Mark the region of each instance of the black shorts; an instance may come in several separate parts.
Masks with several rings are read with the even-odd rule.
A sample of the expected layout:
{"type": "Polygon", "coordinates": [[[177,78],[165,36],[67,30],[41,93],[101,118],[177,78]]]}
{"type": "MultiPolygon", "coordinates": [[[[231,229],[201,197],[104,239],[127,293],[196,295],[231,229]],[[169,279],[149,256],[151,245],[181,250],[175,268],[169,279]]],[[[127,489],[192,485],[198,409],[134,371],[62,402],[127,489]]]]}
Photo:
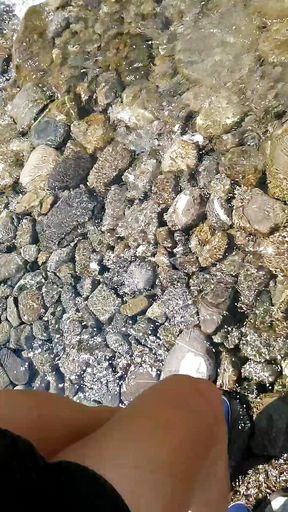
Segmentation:
{"type": "Polygon", "coordinates": [[[16,510],[16,506],[33,511],[45,510],[62,511],[71,510],[95,512],[129,512],[128,508],[116,490],[102,477],[90,469],[76,463],[62,461],[49,463],[41,456],[30,442],[6,430],[0,429],[0,481],[3,503],[7,501],[7,507],[12,510],[16,510]]]}

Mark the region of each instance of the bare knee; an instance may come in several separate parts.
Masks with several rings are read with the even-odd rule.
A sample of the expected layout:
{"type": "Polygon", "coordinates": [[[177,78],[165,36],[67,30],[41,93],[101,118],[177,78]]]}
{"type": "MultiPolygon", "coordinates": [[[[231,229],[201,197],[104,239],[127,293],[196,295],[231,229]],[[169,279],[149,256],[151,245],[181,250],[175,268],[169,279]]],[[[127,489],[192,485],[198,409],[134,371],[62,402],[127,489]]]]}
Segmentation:
{"type": "Polygon", "coordinates": [[[215,419],[220,418],[222,419],[223,414],[223,410],[221,398],[221,393],[217,387],[212,382],[201,379],[196,379],[189,376],[181,375],[173,375],[162,381],[162,392],[167,398],[171,407],[177,407],[177,409],[181,409],[185,412],[189,412],[189,410],[205,410],[207,417],[213,415],[215,419]]]}

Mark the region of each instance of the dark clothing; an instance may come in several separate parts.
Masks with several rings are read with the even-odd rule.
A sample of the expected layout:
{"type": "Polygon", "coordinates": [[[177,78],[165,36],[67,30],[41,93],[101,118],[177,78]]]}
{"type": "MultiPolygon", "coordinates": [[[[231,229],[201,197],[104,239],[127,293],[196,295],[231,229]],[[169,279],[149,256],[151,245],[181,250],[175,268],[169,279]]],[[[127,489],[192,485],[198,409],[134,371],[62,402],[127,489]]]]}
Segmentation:
{"type": "Polygon", "coordinates": [[[41,456],[30,442],[6,430],[0,429],[0,481],[2,490],[7,499],[7,504],[11,510],[16,510],[16,506],[32,511],[37,510],[45,510],[62,511],[71,510],[95,512],[129,512],[128,508],[116,490],[103,478],[93,471],[77,463],[62,461],[49,463],[41,456]]]}

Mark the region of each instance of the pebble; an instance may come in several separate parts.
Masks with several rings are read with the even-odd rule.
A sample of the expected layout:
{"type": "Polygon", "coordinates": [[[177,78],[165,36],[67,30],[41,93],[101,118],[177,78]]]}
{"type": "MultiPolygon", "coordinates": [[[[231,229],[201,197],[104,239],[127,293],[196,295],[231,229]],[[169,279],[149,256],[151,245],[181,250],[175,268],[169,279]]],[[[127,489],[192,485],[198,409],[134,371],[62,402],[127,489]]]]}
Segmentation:
{"type": "Polygon", "coordinates": [[[164,173],[166,174],[161,174],[154,180],[153,185],[152,191],[153,193],[153,197],[156,203],[160,209],[165,209],[171,206],[176,197],[179,190],[177,178],[174,174],[170,173],[164,173]]]}
{"type": "Polygon", "coordinates": [[[115,140],[103,150],[88,177],[88,183],[89,187],[95,189],[98,194],[106,196],[109,185],[117,178],[122,175],[129,166],[132,159],[132,153],[125,146],[115,140]]]}
{"type": "Polygon", "coordinates": [[[34,290],[33,289],[24,291],[19,295],[18,300],[19,313],[22,321],[28,324],[31,324],[40,318],[40,317],[44,312],[43,308],[42,295],[40,291],[34,290]]]}
{"type": "Polygon", "coordinates": [[[6,389],[10,384],[10,380],[7,374],[2,366],[0,366],[0,390],[6,389]]]}
{"type": "Polygon", "coordinates": [[[13,217],[9,212],[5,211],[3,211],[0,216],[0,244],[5,247],[11,245],[14,241],[16,233],[16,226],[15,226],[13,217]]]}
{"type": "Polygon", "coordinates": [[[96,289],[90,296],[88,300],[88,306],[90,309],[101,322],[104,323],[108,322],[114,315],[119,308],[122,301],[104,284],[100,284],[96,289]]]}
{"type": "Polygon", "coordinates": [[[252,448],[254,453],[258,455],[273,457],[279,457],[288,452],[288,397],[275,395],[275,399],[271,401],[257,415],[255,419],[255,428],[253,437],[251,443],[252,448]]]}
{"type": "Polygon", "coordinates": [[[159,167],[158,163],[156,159],[144,156],[142,157],[140,156],[132,166],[125,171],[122,178],[125,183],[127,187],[127,198],[131,199],[135,199],[142,198],[146,192],[150,192],[152,184],[157,177],[159,173],[159,167]]]}
{"type": "Polygon", "coordinates": [[[164,306],[165,312],[167,316],[171,323],[181,327],[195,326],[198,322],[197,308],[192,296],[186,287],[180,285],[170,287],[165,291],[161,299],[164,306]]]}
{"type": "Polygon", "coordinates": [[[14,384],[19,385],[23,385],[27,383],[29,378],[29,374],[28,363],[23,361],[7,348],[2,348],[0,351],[0,361],[9,378],[14,384]]]}
{"type": "Polygon", "coordinates": [[[193,170],[196,166],[198,158],[197,149],[196,145],[191,142],[187,136],[175,140],[168,149],[163,156],[161,166],[163,172],[180,173],[193,170]]]}
{"type": "Polygon", "coordinates": [[[119,223],[123,220],[126,204],[126,199],[127,191],[126,187],[114,185],[110,188],[105,201],[105,211],[102,223],[102,229],[105,231],[109,230],[116,229],[119,223]]]}
{"type": "Polygon", "coordinates": [[[255,148],[248,146],[241,146],[233,148],[222,156],[219,167],[221,173],[225,174],[229,179],[238,184],[250,188],[255,187],[263,172],[264,164],[264,159],[262,154],[255,148]]]}
{"type": "Polygon", "coordinates": [[[24,267],[22,258],[15,253],[9,253],[5,254],[0,254],[0,283],[11,278],[20,277],[24,272],[24,267]]]}
{"type": "Polygon", "coordinates": [[[8,297],[7,302],[7,317],[8,321],[12,324],[13,327],[17,327],[21,322],[21,318],[20,320],[18,309],[14,298],[12,297],[8,297]]]}
{"type": "Polygon", "coordinates": [[[65,123],[60,122],[55,119],[47,117],[44,117],[34,124],[31,130],[31,140],[34,147],[41,145],[49,146],[53,148],[58,149],[65,145],[68,139],[70,134],[70,130],[69,126],[65,123]]]}
{"type": "Polygon", "coordinates": [[[33,244],[35,241],[35,232],[36,234],[35,225],[35,220],[31,217],[26,216],[22,219],[19,225],[17,230],[16,239],[15,243],[18,249],[20,249],[25,246],[28,245],[33,244]]]}
{"type": "Polygon", "coordinates": [[[25,189],[29,191],[37,189],[42,186],[45,187],[49,175],[53,170],[55,166],[58,162],[60,158],[60,154],[53,148],[44,145],[40,145],[35,148],[30,155],[26,163],[21,172],[20,177],[20,183],[25,189]]]}
{"type": "Polygon", "coordinates": [[[169,353],[165,362],[162,373],[162,379],[174,374],[180,374],[189,375],[196,378],[201,378],[209,380],[214,380],[216,371],[215,364],[215,358],[214,353],[208,344],[208,341],[205,335],[197,328],[192,328],[188,329],[185,329],[178,337],[175,345],[169,353]]]}
{"type": "Polygon", "coordinates": [[[205,211],[205,204],[199,188],[190,188],[182,192],[177,196],[172,205],[164,216],[168,226],[169,227],[174,230],[180,229],[185,229],[192,226],[200,220],[205,211]]]}
{"type": "Polygon", "coordinates": [[[233,215],[234,225],[238,227],[239,226],[249,232],[254,233],[258,232],[264,235],[270,234],[271,232],[287,223],[288,217],[288,209],[279,201],[270,197],[259,189],[255,188],[249,192],[244,194],[243,197],[236,196],[233,215]]]}
{"type": "Polygon", "coordinates": [[[48,189],[52,191],[52,192],[62,190],[77,188],[85,179],[92,167],[92,160],[81,145],[73,141],[69,141],[65,149],[61,160],[57,162],[48,178],[48,189]]]}
{"type": "Polygon", "coordinates": [[[217,386],[221,389],[228,390],[226,391],[231,391],[235,390],[238,379],[241,373],[241,369],[239,361],[236,357],[224,350],[221,354],[221,361],[220,366],[218,371],[217,386]]]}
{"type": "Polygon", "coordinates": [[[114,71],[103,73],[98,78],[96,93],[98,102],[101,107],[105,107],[110,104],[114,102],[117,97],[121,94],[123,87],[121,82],[117,75],[114,71]]]}
{"type": "Polygon", "coordinates": [[[126,315],[130,317],[138,314],[143,312],[148,309],[148,308],[150,304],[149,300],[146,296],[142,295],[126,300],[128,301],[120,307],[120,313],[124,315],[126,315]]]}
{"type": "Polygon", "coordinates": [[[130,403],[138,396],[158,381],[157,375],[155,373],[145,369],[132,367],[128,374],[126,379],[121,389],[121,396],[122,400],[126,403],[130,403]]]}
{"type": "Polygon", "coordinates": [[[86,222],[91,218],[94,207],[98,204],[97,198],[91,197],[84,187],[69,192],[65,192],[58,203],[54,206],[46,216],[38,220],[37,227],[38,234],[42,246],[46,248],[56,249],[60,241],[73,230],[73,229],[86,222]]]}
{"type": "Polygon", "coordinates": [[[243,116],[244,112],[243,108],[237,96],[225,89],[226,90],[212,96],[203,106],[196,120],[196,128],[199,133],[206,137],[219,136],[230,131],[241,118],[243,116]]]}
{"type": "Polygon", "coordinates": [[[39,249],[37,245],[30,244],[23,247],[22,247],[21,251],[21,255],[26,261],[31,262],[36,261],[38,257],[39,251],[39,249]]]}
{"type": "Polygon", "coordinates": [[[113,136],[113,132],[111,126],[108,121],[105,115],[97,113],[86,116],[83,120],[74,122],[71,127],[71,132],[74,139],[83,145],[83,146],[89,154],[93,154],[98,151],[104,149],[111,141],[113,136]]]}
{"type": "Polygon", "coordinates": [[[18,131],[27,132],[31,126],[36,117],[43,109],[51,99],[52,95],[51,91],[47,88],[43,88],[33,83],[27,83],[17,94],[10,104],[9,109],[11,115],[17,124],[18,131]]]}
{"type": "Polygon", "coordinates": [[[4,321],[0,323],[0,345],[4,345],[8,342],[10,337],[11,325],[9,322],[5,321],[4,321]]]}
{"type": "Polygon", "coordinates": [[[271,363],[265,362],[248,361],[242,368],[242,377],[248,378],[253,381],[265,384],[269,386],[275,382],[280,373],[279,367],[271,363]]]}
{"type": "Polygon", "coordinates": [[[152,262],[146,261],[137,260],[130,265],[125,275],[124,284],[124,291],[129,294],[137,293],[142,292],[146,290],[150,290],[153,286],[155,282],[156,276],[155,266],[152,262]]]}

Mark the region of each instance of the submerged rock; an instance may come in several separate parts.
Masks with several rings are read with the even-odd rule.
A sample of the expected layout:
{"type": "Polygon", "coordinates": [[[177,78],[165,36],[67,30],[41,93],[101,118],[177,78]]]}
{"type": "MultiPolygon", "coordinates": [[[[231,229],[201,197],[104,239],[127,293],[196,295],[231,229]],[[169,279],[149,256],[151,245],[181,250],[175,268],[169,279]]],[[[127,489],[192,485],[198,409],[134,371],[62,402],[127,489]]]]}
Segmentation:
{"type": "Polygon", "coordinates": [[[288,397],[275,395],[275,399],[271,400],[269,404],[258,413],[255,419],[255,429],[252,441],[252,450],[258,455],[275,457],[279,457],[288,452],[288,397]]]}
{"type": "Polygon", "coordinates": [[[244,115],[245,111],[237,96],[225,90],[225,92],[219,93],[209,99],[203,106],[197,118],[196,125],[198,133],[199,132],[203,135],[209,137],[221,135],[230,131],[241,118],[244,115]]]}
{"type": "Polygon", "coordinates": [[[141,262],[141,260],[131,263],[126,273],[124,283],[124,288],[125,292],[130,294],[140,292],[151,289],[155,282],[156,276],[155,265],[149,261],[145,261],[141,262]]]}
{"type": "Polygon", "coordinates": [[[274,383],[280,374],[279,367],[268,362],[264,362],[248,361],[242,368],[242,377],[245,377],[255,382],[266,384],[268,386],[274,383]]]}
{"type": "Polygon", "coordinates": [[[30,127],[37,116],[52,98],[52,94],[50,90],[28,82],[17,94],[9,106],[9,112],[17,124],[18,130],[22,132],[27,132],[30,127]]]}
{"type": "Polygon", "coordinates": [[[24,266],[22,258],[15,253],[10,253],[6,254],[0,254],[0,282],[12,278],[16,277],[20,277],[24,272],[24,266]]]}
{"type": "Polygon", "coordinates": [[[60,154],[54,149],[44,145],[40,145],[34,149],[21,172],[20,178],[20,182],[26,190],[37,190],[41,187],[45,189],[47,185],[47,181],[50,174],[60,159],[60,154]]]}
{"type": "Polygon", "coordinates": [[[215,358],[213,350],[209,347],[206,336],[197,328],[193,328],[184,330],[181,335],[179,335],[176,341],[176,344],[169,353],[165,362],[162,373],[162,378],[168,377],[169,375],[178,374],[190,375],[191,377],[213,380],[215,376],[215,358]]]}
{"type": "Polygon", "coordinates": [[[82,146],[76,142],[70,141],[66,147],[61,160],[57,161],[51,173],[49,173],[48,182],[48,190],[55,191],[76,188],[83,182],[91,169],[93,164],[91,159],[82,146]]]}
{"type": "Polygon", "coordinates": [[[51,210],[46,217],[43,217],[37,221],[37,226],[38,236],[43,247],[51,248],[52,249],[57,248],[59,242],[75,228],[81,224],[88,221],[91,218],[94,207],[98,205],[98,199],[89,195],[85,188],[81,188],[70,192],[65,193],[60,200],[51,210]]]}
{"type": "Polygon", "coordinates": [[[129,403],[158,381],[158,379],[154,372],[141,368],[136,368],[132,367],[128,374],[126,379],[122,387],[121,392],[121,397],[124,402],[129,403]]]}
{"type": "Polygon", "coordinates": [[[120,177],[128,167],[132,159],[132,154],[126,147],[116,141],[105,148],[105,149],[101,154],[95,165],[89,175],[88,180],[88,185],[101,195],[106,195],[108,188],[119,175],[120,177]]]}
{"type": "Polygon", "coordinates": [[[263,172],[264,162],[263,155],[255,148],[247,146],[242,146],[240,147],[236,147],[224,154],[220,162],[220,171],[237,184],[251,188],[256,185],[263,172]]]}
{"type": "Polygon", "coordinates": [[[239,226],[249,232],[254,233],[258,232],[264,235],[268,235],[277,228],[282,227],[288,220],[288,210],[281,202],[274,199],[265,194],[259,189],[252,189],[252,190],[243,194],[238,194],[234,203],[234,213],[233,211],[234,224],[237,228],[239,226]]]}
{"type": "Polygon", "coordinates": [[[161,165],[163,172],[179,173],[187,171],[194,169],[197,163],[197,149],[195,145],[188,138],[182,137],[174,141],[170,147],[163,156],[161,165]]]}
{"type": "Polygon", "coordinates": [[[80,121],[76,121],[72,124],[71,128],[71,132],[73,136],[78,142],[82,144],[89,154],[93,154],[97,151],[102,150],[106,147],[111,140],[113,135],[112,129],[108,122],[107,118],[102,114],[91,114],[80,121]]]}
{"type": "Polygon", "coordinates": [[[269,194],[274,197],[283,201],[288,201],[288,164],[287,166],[288,158],[288,125],[286,122],[283,127],[273,133],[267,147],[267,174],[269,194]]]}
{"type": "Polygon", "coordinates": [[[31,130],[31,139],[34,146],[44,145],[52,147],[57,149],[62,147],[67,141],[69,137],[70,132],[70,128],[67,124],[48,117],[44,117],[34,124],[31,130]]]}
{"type": "Polygon", "coordinates": [[[150,303],[148,299],[148,298],[143,295],[140,295],[133,298],[129,299],[126,303],[121,306],[120,310],[121,314],[129,316],[133,316],[138,314],[148,309],[150,303]]]}
{"type": "Polygon", "coordinates": [[[201,219],[205,209],[205,204],[201,192],[198,188],[193,188],[191,187],[178,195],[170,208],[165,216],[166,221],[169,227],[174,230],[180,229],[184,229],[190,227],[194,224],[201,219]]]}
{"type": "Polygon", "coordinates": [[[23,385],[27,383],[29,378],[29,371],[27,362],[25,362],[18,357],[11,351],[6,348],[2,348],[0,351],[0,361],[2,365],[8,376],[13,383],[17,385],[23,385]]]}
{"type": "Polygon", "coordinates": [[[262,257],[265,265],[274,273],[278,274],[288,275],[288,268],[285,262],[287,261],[288,253],[288,229],[284,229],[264,239],[258,241],[255,248],[262,257]]]}
{"type": "Polygon", "coordinates": [[[88,300],[88,305],[91,310],[95,315],[101,322],[106,323],[116,312],[119,307],[120,307],[121,301],[108,287],[103,284],[101,284],[90,296],[88,300]]]}

